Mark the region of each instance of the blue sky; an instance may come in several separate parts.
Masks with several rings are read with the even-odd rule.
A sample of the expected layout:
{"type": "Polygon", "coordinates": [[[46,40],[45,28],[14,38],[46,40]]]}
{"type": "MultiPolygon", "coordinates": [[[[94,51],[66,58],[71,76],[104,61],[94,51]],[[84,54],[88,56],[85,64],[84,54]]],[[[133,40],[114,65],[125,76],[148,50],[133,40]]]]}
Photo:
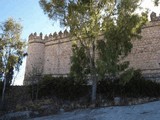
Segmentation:
{"type": "Polygon", "coordinates": [[[30,33],[35,32],[39,33],[42,32],[45,34],[47,34],[51,33],[55,31],[59,31],[60,30],[59,25],[58,23],[54,23],[54,27],[53,25],[53,21],[48,19],[47,15],[44,15],[43,11],[40,7],[38,1],[40,0],[0,0],[0,9],[1,7],[0,16],[0,22],[4,22],[6,20],[10,17],[14,18],[15,20],[20,21],[23,27],[23,31],[22,36],[23,39],[27,39],[30,33]]]}
{"type": "MultiPolygon", "coordinates": [[[[0,23],[2,23],[11,17],[22,24],[23,28],[22,35],[22,39],[26,40],[27,41],[29,34],[36,32],[39,34],[41,31],[43,34],[47,34],[55,32],[55,31],[58,32],[63,29],[61,27],[60,29],[58,22],[54,22],[47,17],[47,15],[44,15],[43,11],[40,6],[39,4],[39,0],[0,0],[0,9],[1,7],[0,14],[0,23]]],[[[20,69],[20,72],[15,79],[15,84],[20,85],[23,83],[25,66],[25,59],[24,62],[20,69]]]]}
{"type": "MultiPolygon", "coordinates": [[[[58,32],[61,30],[63,30],[63,28],[60,28],[58,22],[54,22],[47,17],[47,15],[44,15],[43,11],[40,7],[39,4],[39,0],[0,0],[0,9],[1,7],[0,14],[0,23],[4,22],[6,20],[10,17],[14,18],[16,21],[20,21],[20,22],[22,25],[23,26],[22,39],[27,40],[29,35],[30,34],[36,32],[39,34],[41,31],[43,34],[47,34],[55,32],[55,31],[58,32]]],[[[21,69],[20,72],[15,79],[15,84],[18,85],[22,85],[24,77],[25,63],[25,59],[24,62],[20,69],[21,69]]],[[[148,8],[152,11],[154,11],[158,13],[159,15],[160,11],[160,7],[154,7],[154,6],[151,1],[153,0],[143,0],[142,6],[148,8]]]]}

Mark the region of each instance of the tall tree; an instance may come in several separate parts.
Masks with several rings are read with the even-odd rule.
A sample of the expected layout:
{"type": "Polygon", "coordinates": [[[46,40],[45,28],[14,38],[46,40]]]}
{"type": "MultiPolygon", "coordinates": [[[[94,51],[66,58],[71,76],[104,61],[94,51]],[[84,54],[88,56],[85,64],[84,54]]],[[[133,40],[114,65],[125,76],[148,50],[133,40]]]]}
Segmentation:
{"type": "Polygon", "coordinates": [[[131,36],[131,32],[127,32],[129,28],[129,30],[134,31],[135,37],[139,30],[143,23],[140,18],[142,18],[134,13],[137,7],[140,0],[122,0],[118,3],[113,0],[40,0],[40,4],[46,14],[51,18],[55,20],[59,19],[62,25],[69,26],[72,37],[74,41],[74,45],[72,61],[72,66],[71,68],[75,66],[77,60],[82,60],[85,61],[84,64],[79,65],[81,72],[77,72],[77,74],[82,73],[87,69],[87,73],[86,75],[90,76],[90,80],[92,81],[92,102],[95,102],[96,98],[96,93],[97,81],[100,74],[104,75],[108,73],[108,69],[113,68],[112,71],[113,73],[116,70],[113,65],[117,65],[115,63],[120,62],[117,60],[122,53],[127,53],[130,51],[131,47],[130,43],[133,36],[131,36]],[[116,48],[117,41],[123,41],[118,43],[119,51],[115,52],[116,48]],[[133,24],[127,17],[133,17],[133,24]],[[75,53],[81,53],[80,59],[78,57],[75,53]],[[102,41],[106,44],[100,44],[101,39],[107,39],[102,41]],[[109,57],[109,59],[105,59],[103,56],[104,54],[106,58],[109,57]],[[125,22],[125,26],[123,26],[123,22],[125,22]],[[108,67],[109,64],[112,67],[108,67]],[[102,70],[104,72],[98,72],[102,70]],[[141,25],[138,25],[139,22],[141,25]],[[111,48],[114,47],[114,50],[111,48]],[[105,35],[105,37],[101,37],[105,35]],[[111,62],[112,60],[114,64],[111,62]],[[107,67],[106,65],[107,62],[107,67]]]}
{"type": "Polygon", "coordinates": [[[123,77],[120,79],[127,79],[123,81],[128,82],[126,80],[129,80],[132,76],[133,73],[132,68],[128,69],[129,63],[125,58],[131,52],[132,46],[132,41],[135,39],[141,38],[140,34],[142,26],[147,22],[147,10],[145,13],[141,13],[141,15],[135,14],[134,12],[137,8],[138,0],[133,1],[127,0],[122,0],[120,4],[117,5],[116,13],[117,15],[113,17],[112,17],[104,22],[105,26],[104,35],[105,39],[103,40],[98,41],[98,46],[97,46],[99,54],[99,59],[97,60],[98,72],[100,76],[105,76],[106,74],[110,76],[117,77],[123,77]]]}
{"type": "Polygon", "coordinates": [[[11,85],[14,73],[14,71],[19,71],[19,68],[22,63],[23,54],[24,52],[25,42],[22,41],[21,37],[22,27],[19,23],[15,21],[11,18],[10,18],[2,24],[0,28],[1,28],[0,39],[0,72],[2,75],[2,79],[4,84],[3,86],[2,97],[2,101],[4,101],[5,92],[6,86],[10,86],[11,85]]]}

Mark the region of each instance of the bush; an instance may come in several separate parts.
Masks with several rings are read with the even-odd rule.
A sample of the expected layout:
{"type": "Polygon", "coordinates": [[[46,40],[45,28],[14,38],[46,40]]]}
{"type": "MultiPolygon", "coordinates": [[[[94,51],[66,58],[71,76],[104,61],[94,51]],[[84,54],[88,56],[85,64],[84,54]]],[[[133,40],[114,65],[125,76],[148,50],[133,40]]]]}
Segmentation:
{"type": "MultiPolygon", "coordinates": [[[[102,80],[98,82],[97,91],[98,94],[102,95],[102,97],[107,97],[107,99],[112,99],[117,96],[126,97],[159,97],[160,95],[160,83],[158,83],[148,80],[146,80],[142,77],[141,72],[137,70],[138,71],[134,71],[133,77],[132,77],[130,81],[129,81],[125,84],[121,84],[121,80],[120,79],[112,80],[102,80]]],[[[34,89],[34,93],[36,93],[36,87],[38,86],[38,96],[39,98],[50,97],[56,97],[60,99],[67,100],[76,100],[82,97],[90,96],[89,95],[91,89],[90,86],[81,83],[75,82],[75,79],[70,77],[56,77],[56,78],[49,75],[47,75],[40,81],[38,85],[35,85],[34,84],[35,91],[34,89]]]]}
{"type": "Polygon", "coordinates": [[[98,88],[97,90],[98,94],[103,94],[101,95],[114,99],[112,98],[116,96],[127,97],[159,97],[160,95],[160,83],[155,82],[150,80],[145,80],[142,76],[141,72],[139,70],[135,70],[137,71],[134,71],[134,74],[131,80],[126,83],[125,85],[121,84],[119,83],[121,83],[119,79],[111,81],[112,80],[103,80],[98,83],[98,88]]]}
{"type": "Polygon", "coordinates": [[[83,85],[79,83],[75,82],[76,81],[72,78],[66,77],[52,77],[48,75],[43,78],[43,79],[39,84],[39,97],[54,96],[55,96],[62,99],[72,100],[79,99],[81,97],[82,97],[86,96],[89,92],[89,87],[87,85],[83,84],[83,85]]]}
{"type": "Polygon", "coordinates": [[[133,78],[124,86],[124,90],[123,93],[126,93],[127,96],[140,97],[159,97],[160,95],[160,83],[155,82],[150,80],[146,80],[144,79],[139,71],[135,71],[133,78]]]}

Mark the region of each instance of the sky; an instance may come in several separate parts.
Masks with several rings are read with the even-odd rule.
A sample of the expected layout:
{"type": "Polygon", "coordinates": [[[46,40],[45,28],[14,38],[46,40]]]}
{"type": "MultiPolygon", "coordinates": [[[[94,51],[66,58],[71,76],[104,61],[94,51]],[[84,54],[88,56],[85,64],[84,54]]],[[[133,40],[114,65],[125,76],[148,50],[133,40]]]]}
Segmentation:
{"type": "MultiPolygon", "coordinates": [[[[22,35],[22,39],[27,41],[30,34],[36,32],[39,34],[41,31],[43,34],[43,35],[52,33],[57,32],[59,32],[61,29],[63,32],[64,28],[60,28],[60,27],[59,23],[49,19],[44,13],[39,4],[39,0],[0,0],[0,24],[7,20],[8,18],[12,18],[21,23],[23,27],[22,35]]],[[[21,67],[20,66],[20,71],[17,75],[17,72],[16,75],[14,79],[15,82],[13,83],[16,85],[22,85],[23,83],[24,75],[25,71],[25,67],[26,59],[24,59],[24,61],[21,67]]],[[[152,0],[143,0],[142,7],[149,8],[151,13],[152,10],[158,14],[160,13],[160,6],[158,7],[154,7],[152,0]]]]}

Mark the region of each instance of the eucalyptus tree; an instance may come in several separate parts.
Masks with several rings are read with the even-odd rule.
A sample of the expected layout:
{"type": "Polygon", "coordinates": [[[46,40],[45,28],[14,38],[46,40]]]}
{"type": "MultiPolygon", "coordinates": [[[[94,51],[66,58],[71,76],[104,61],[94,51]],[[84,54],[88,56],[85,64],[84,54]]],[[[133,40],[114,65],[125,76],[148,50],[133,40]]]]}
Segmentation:
{"type": "Polygon", "coordinates": [[[117,64],[119,57],[123,54],[127,55],[131,48],[131,41],[132,37],[136,37],[139,32],[140,28],[144,22],[140,22],[145,18],[134,13],[137,7],[138,9],[140,0],[122,0],[118,2],[114,0],[40,0],[40,4],[42,8],[49,18],[60,21],[61,25],[70,27],[70,33],[73,41],[73,55],[71,58],[72,65],[71,66],[71,71],[74,75],[81,76],[89,76],[89,78],[92,82],[92,94],[91,98],[94,103],[96,99],[96,91],[97,83],[99,76],[104,76],[110,72],[117,72],[115,68],[117,64]],[[118,46],[118,50],[116,53],[117,48],[118,46]]]}
{"type": "Polygon", "coordinates": [[[22,27],[19,23],[15,21],[11,18],[10,18],[4,22],[0,27],[1,28],[0,33],[1,31],[0,38],[0,71],[2,75],[2,80],[4,84],[3,87],[2,96],[2,100],[3,102],[4,98],[6,86],[10,86],[11,85],[14,73],[14,71],[19,71],[19,68],[22,63],[22,60],[24,52],[25,42],[22,41],[21,37],[22,27]]]}

